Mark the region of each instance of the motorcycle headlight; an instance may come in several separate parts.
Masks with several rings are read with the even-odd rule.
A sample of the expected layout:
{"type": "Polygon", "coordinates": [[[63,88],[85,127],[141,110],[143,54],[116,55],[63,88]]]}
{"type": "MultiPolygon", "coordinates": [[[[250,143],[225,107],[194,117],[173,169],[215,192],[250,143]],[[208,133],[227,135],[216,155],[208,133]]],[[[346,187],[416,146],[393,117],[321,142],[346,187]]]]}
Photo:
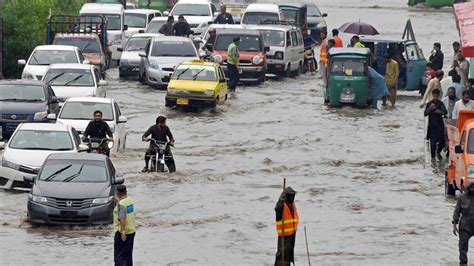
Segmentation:
{"type": "Polygon", "coordinates": [[[104,198],[97,198],[93,199],[92,204],[93,205],[101,205],[109,203],[111,199],[109,198],[111,197],[108,197],[104,198]]]}
{"type": "Polygon", "coordinates": [[[223,59],[221,55],[214,55],[213,57],[213,61],[216,63],[220,64],[221,63],[223,59]]]}
{"type": "Polygon", "coordinates": [[[154,61],[150,60],[149,59],[149,64],[150,68],[154,69],[158,69],[159,67],[158,68],[158,63],[154,61]]]}
{"type": "Polygon", "coordinates": [[[129,63],[129,61],[125,59],[120,61],[120,65],[128,65],[129,63]]]}
{"type": "Polygon", "coordinates": [[[34,121],[39,121],[43,120],[47,117],[48,113],[47,111],[43,111],[41,112],[36,112],[34,116],[34,121]]]}
{"type": "Polygon", "coordinates": [[[275,55],[275,59],[279,60],[283,60],[284,58],[284,53],[282,52],[276,52],[275,55]]]}
{"type": "Polygon", "coordinates": [[[2,163],[2,167],[10,168],[15,170],[19,170],[20,166],[20,164],[17,164],[7,160],[4,158],[3,157],[2,163]]]}
{"type": "Polygon", "coordinates": [[[215,94],[216,93],[212,90],[207,90],[209,91],[205,91],[204,94],[208,96],[214,96],[215,94]]]}
{"type": "Polygon", "coordinates": [[[111,149],[114,147],[114,141],[113,140],[109,140],[108,143],[108,148],[111,149]]]}
{"type": "Polygon", "coordinates": [[[46,197],[38,196],[30,194],[29,193],[29,197],[33,202],[42,203],[47,203],[48,201],[46,197]]]}
{"type": "Polygon", "coordinates": [[[258,65],[262,63],[263,62],[263,58],[261,56],[255,55],[257,56],[254,56],[252,60],[253,64],[258,65]]]}

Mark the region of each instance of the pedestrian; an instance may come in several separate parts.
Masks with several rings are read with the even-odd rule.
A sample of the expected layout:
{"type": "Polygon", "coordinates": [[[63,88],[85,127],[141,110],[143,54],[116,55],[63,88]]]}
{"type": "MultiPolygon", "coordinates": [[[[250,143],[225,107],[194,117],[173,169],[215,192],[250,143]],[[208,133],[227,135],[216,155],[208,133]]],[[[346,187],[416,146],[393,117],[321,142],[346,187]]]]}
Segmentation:
{"type": "Polygon", "coordinates": [[[447,91],[447,96],[443,97],[442,101],[445,106],[447,110],[447,117],[448,119],[452,119],[452,118],[454,107],[456,103],[459,99],[456,94],[456,89],[453,87],[449,87],[447,91]]]}
{"type": "Polygon", "coordinates": [[[351,42],[350,47],[357,48],[365,48],[365,45],[360,42],[359,36],[355,35],[351,38],[350,42],[350,44],[351,42]]]}
{"type": "Polygon", "coordinates": [[[160,28],[159,33],[160,33],[167,36],[172,36],[173,34],[173,28],[174,18],[173,16],[169,16],[166,23],[160,28]]]}
{"type": "Polygon", "coordinates": [[[462,110],[474,110],[474,101],[470,100],[470,96],[468,91],[466,90],[464,91],[463,92],[463,98],[457,101],[453,109],[453,112],[452,119],[458,119],[459,111],[462,110]]]}
{"type": "Polygon", "coordinates": [[[328,57],[326,50],[327,41],[326,36],[322,31],[320,34],[321,38],[320,51],[319,70],[324,80],[325,80],[326,76],[326,68],[328,57]]]}
{"type": "MultiPolygon", "coordinates": [[[[386,62],[386,67],[385,82],[388,88],[389,92],[389,97],[391,104],[391,108],[395,107],[396,100],[397,96],[398,83],[399,71],[398,63],[394,60],[387,54],[386,55],[385,53],[384,58],[386,62]]],[[[386,106],[386,98],[388,97],[384,97],[383,100],[383,105],[386,106]]]]}
{"type": "Polygon", "coordinates": [[[372,108],[376,109],[378,101],[384,97],[388,96],[389,92],[385,82],[384,77],[376,71],[376,70],[369,66],[368,69],[369,80],[369,84],[370,90],[372,94],[372,108]]]}
{"type": "Polygon", "coordinates": [[[442,92],[438,89],[434,89],[432,92],[432,99],[426,106],[424,114],[426,116],[428,116],[428,130],[427,135],[430,142],[431,160],[435,162],[436,156],[441,162],[442,158],[441,153],[445,145],[445,132],[444,125],[443,116],[447,114],[447,111],[442,101],[438,100],[442,92]]]}
{"type": "Polygon", "coordinates": [[[210,27],[208,31],[209,32],[209,36],[204,46],[209,52],[212,52],[213,50],[213,48],[216,38],[217,35],[216,30],[215,28],[210,27]]]}
{"type": "Polygon", "coordinates": [[[240,53],[239,49],[240,41],[240,37],[237,36],[233,38],[233,42],[228,46],[227,53],[227,68],[229,77],[229,81],[228,90],[231,94],[235,93],[236,88],[240,78],[240,69],[239,65],[240,61],[240,53]]]}
{"type": "Polygon", "coordinates": [[[216,18],[214,21],[214,23],[219,24],[234,24],[233,18],[232,15],[226,12],[226,5],[222,4],[220,7],[220,13],[216,18]]]}
{"type": "Polygon", "coordinates": [[[467,85],[468,85],[466,89],[467,90],[468,90],[470,97],[471,100],[474,100],[474,78],[469,78],[471,79],[468,79],[467,85]]]}
{"type": "Polygon", "coordinates": [[[441,85],[441,80],[442,80],[444,76],[444,72],[440,70],[439,69],[436,73],[436,77],[435,78],[430,80],[424,93],[422,101],[419,106],[422,110],[425,106],[425,103],[431,101],[432,99],[432,92],[434,89],[438,89],[440,91],[442,90],[441,85]]]}
{"type": "Polygon", "coordinates": [[[457,62],[455,65],[455,69],[457,73],[460,76],[461,80],[460,82],[466,89],[468,85],[468,81],[470,64],[466,59],[462,53],[459,53],[457,62]]]}
{"type": "Polygon", "coordinates": [[[426,65],[426,69],[422,77],[421,78],[421,85],[419,91],[420,95],[424,95],[425,92],[428,84],[431,79],[435,78],[436,74],[436,72],[433,68],[433,66],[431,62],[428,62],[426,65]]]}
{"type": "Polygon", "coordinates": [[[135,212],[133,200],[127,196],[127,189],[125,185],[117,185],[116,189],[117,189],[116,195],[114,199],[117,203],[113,213],[115,237],[114,238],[114,260],[116,266],[133,266],[133,260],[132,256],[136,229],[135,212]]]}
{"type": "Polygon", "coordinates": [[[441,44],[439,43],[434,43],[432,52],[429,58],[429,60],[433,65],[433,69],[437,71],[438,70],[442,70],[443,66],[444,55],[441,50],[441,44]]]}
{"type": "Polygon", "coordinates": [[[296,193],[291,187],[287,187],[281,194],[279,199],[275,207],[276,217],[276,227],[278,235],[278,242],[275,265],[289,265],[294,262],[294,256],[295,238],[299,221],[299,215],[294,201],[296,193]]]}
{"type": "Polygon", "coordinates": [[[192,32],[189,25],[185,19],[183,15],[179,15],[178,20],[178,22],[173,25],[173,33],[175,36],[179,36],[188,37],[192,32]]]}
{"type": "Polygon", "coordinates": [[[456,41],[452,44],[454,54],[451,69],[455,69],[458,59],[459,61],[460,47],[460,43],[456,41]]]}
{"type": "Polygon", "coordinates": [[[338,29],[333,29],[332,32],[333,38],[335,42],[335,47],[343,47],[343,42],[341,38],[339,37],[339,33],[338,29]]]}
{"type": "Polygon", "coordinates": [[[470,180],[467,184],[467,190],[458,198],[456,206],[454,211],[452,225],[453,223],[453,233],[456,237],[459,233],[459,259],[460,265],[467,265],[468,259],[467,255],[469,244],[469,240],[474,234],[474,182],[470,180]]]}
{"type": "MultiPolygon", "coordinates": [[[[448,88],[450,87],[454,87],[456,91],[456,94],[457,98],[461,99],[462,97],[462,93],[465,89],[465,87],[460,83],[461,79],[461,77],[455,73],[451,76],[452,83],[451,83],[448,88]]],[[[448,92],[447,90],[444,90],[443,95],[443,97],[447,96],[448,92]]]]}

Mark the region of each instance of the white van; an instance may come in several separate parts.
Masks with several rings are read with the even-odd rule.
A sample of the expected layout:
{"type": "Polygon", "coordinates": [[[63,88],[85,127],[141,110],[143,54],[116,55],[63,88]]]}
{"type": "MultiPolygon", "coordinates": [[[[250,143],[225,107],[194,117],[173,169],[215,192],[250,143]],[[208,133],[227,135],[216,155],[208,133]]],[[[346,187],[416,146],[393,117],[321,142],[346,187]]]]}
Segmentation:
{"type": "Polygon", "coordinates": [[[88,3],[83,5],[80,11],[80,15],[104,15],[107,19],[107,32],[108,36],[109,48],[112,53],[112,60],[120,60],[121,56],[121,52],[117,50],[122,47],[126,40],[125,35],[125,31],[129,28],[124,23],[124,7],[120,4],[108,4],[92,3],[88,3]]]}
{"type": "Polygon", "coordinates": [[[300,27],[306,24],[307,10],[306,4],[292,3],[283,4],[269,3],[256,3],[248,5],[245,11],[242,18],[241,24],[257,25],[262,24],[274,24],[274,22],[280,21],[285,22],[289,25],[300,27]]]}
{"type": "Polygon", "coordinates": [[[289,26],[265,25],[250,27],[261,32],[265,47],[269,46],[270,50],[266,53],[267,61],[267,73],[279,76],[286,75],[284,76],[298,75],[303,67],[304,57],[304,42],[301,30],[295,27],[289,26]]]}
{"type": "MultiPolygon", "coordinates": [[[[209,22],[213,22],[218,11],[217,5],[210,1],[206,0],[179,0],[174,6],[169,15],[173,16],[177,23],[179,15],[183,15],[185,19],[188,23],[191,29],[194,33],[194,35],[199,35],[207,29],[209,22]]],[[[162,13],[167,17],[168,12],[162,13]]]]}

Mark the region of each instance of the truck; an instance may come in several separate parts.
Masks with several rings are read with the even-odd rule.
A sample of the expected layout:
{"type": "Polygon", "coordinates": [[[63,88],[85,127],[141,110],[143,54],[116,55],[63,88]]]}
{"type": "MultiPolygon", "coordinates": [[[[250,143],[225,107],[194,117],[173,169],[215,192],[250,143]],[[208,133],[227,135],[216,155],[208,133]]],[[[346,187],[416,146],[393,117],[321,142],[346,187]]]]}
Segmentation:
{"type": "Polygon", "coordinates": [[[446,124],[446,129],[448,140],[449,150],[448,165],[445,172],[445,194],[454,197],[456,190],[464,191],[470,181],[474,181],[474,110],[460,110],[457,121],[455,120],[448,120],[446,124]]]}
{"type": "Polygon", "coordinates": [[[409,0],[408,3],[409,6],[414,6],[419,4],[423,4],[429,7],[439,8],[445,6],[453,6],[453,4],[466,2],[469,0],[409,0]]]}

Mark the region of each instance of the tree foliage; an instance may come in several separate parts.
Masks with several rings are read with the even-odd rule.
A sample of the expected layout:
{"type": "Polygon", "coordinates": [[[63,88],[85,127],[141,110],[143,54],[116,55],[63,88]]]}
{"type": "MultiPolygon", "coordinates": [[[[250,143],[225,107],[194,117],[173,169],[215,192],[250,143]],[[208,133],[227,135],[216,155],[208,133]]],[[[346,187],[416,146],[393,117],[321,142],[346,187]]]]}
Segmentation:
{"type": "Polygon", "coordinates": [[[35,47],[39,45],[45,44],[46,40],[47,22],[50,12],[53,14],[77,14],[82,6],[87,0],[3,0],[4,38],[4,73],[6,78],[19,78],[23,67],[16,64],[18,59],[27,59],[35,47]]]}

